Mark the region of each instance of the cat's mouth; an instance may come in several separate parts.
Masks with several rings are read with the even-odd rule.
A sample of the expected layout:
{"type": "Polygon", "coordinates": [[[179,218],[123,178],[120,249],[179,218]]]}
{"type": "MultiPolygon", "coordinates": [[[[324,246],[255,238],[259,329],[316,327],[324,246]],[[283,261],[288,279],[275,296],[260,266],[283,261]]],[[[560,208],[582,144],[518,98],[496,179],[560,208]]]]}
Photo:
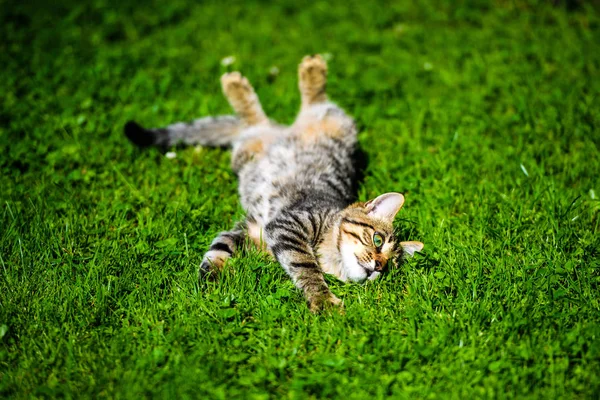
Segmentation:
{"type": "Polygon", "coordinates": [[[364,269],[366,276],[364,280],[371,280],[375,279],[380,275],[380,271],[373,269],[370,265],[366,265],[355,255],[357,262],[357,263],[360,267],[364,269]]]}
{"type": "Polygon", "coordinates": [[[380,274],[373,262],[368,263],[361,259],[354,251],[353,246],[345,245],[341,247],[342,263],[342,272],[344,281],[350,281],[360,283],[377,278],[380,274]]]}
{"type": "Polygon", "coordinates": [[[364,280],[375,280],[381,273],[381,271],[373,270],[366,268],[362,267],[365,269],[366,275],[366,279],[364,280]]]}
{"type": "Polygon", "coordinates": [[[372,271],[368,273],[368,275],[367,279],[369,280],[373,280],[377,278],[381,273],[380,271],[372,271]]]}

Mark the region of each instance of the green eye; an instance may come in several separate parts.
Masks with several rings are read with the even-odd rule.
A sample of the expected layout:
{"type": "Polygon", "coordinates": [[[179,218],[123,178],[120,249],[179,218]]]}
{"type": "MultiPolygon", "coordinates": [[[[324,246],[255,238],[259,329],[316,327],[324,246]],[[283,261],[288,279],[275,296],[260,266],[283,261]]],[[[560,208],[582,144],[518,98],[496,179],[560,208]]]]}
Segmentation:
{"type": "Polygon", "coordinates": [[[384,238],[383,237],[380,233],[376,232],[373,236],[373,244],[378,248],[382,246],[384,242],[384,238]]]}

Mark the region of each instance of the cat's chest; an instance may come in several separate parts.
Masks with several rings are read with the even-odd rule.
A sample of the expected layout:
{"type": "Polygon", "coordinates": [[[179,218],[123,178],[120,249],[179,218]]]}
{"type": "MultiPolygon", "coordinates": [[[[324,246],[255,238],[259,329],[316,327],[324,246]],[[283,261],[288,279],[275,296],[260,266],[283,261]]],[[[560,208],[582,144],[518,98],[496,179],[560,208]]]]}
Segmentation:
{"type": "Polygon", "coordinates": [[[299,189],[312,186],[310,181],[315,177],[310,162],[304,159],[305,157],[298,149],[286,148],[279,146],[268,153],[264,158],[248,164],[240,175],[240,191],[242,205],[247,212],[257,219],[261,225],[265,225],[275,215],[295,198],[299,189]]]}

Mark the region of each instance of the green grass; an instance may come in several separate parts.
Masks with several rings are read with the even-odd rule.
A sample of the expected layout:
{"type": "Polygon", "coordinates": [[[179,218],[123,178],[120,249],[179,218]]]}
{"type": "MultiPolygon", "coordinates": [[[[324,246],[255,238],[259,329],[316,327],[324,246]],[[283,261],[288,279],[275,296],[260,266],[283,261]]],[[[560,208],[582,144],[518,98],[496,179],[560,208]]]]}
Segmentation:
{"type": "Polygon", "coordinates": [[[147,3],[97,0],[49,5],[0,1],[0,171],[0,397],[313,398],[595,398],[600,390],[600,12],[583,2],[481,1],[377,3],[373,2],[208,3],[198,6],[182,0],[147,3]],[[330,96],[357,118],[361,145],[371,158],[359,196],[364,200],[387,191],[403,191],[407,200],[397,223],[405,238],[425,242],[425,252],[374,283],[345,285],[329,279],[333,291],[344,300],[346,313],[313,315],[278,265],[252,251],[234,260],[219,282],[201,291],[196,282],[196,268],[212,238],[242,215],[227,151],[208,149],[177,150],[177,159],[133,148],[122,135],[123,123],[132,118],[152,127],[230,111],[220,91],[221,58],[234,55],[233,69],[241,69],[254,84],[268,114],[284,123],[292,121],[299,104],[295,70],[303,54],[330,53],[330,96]]]}

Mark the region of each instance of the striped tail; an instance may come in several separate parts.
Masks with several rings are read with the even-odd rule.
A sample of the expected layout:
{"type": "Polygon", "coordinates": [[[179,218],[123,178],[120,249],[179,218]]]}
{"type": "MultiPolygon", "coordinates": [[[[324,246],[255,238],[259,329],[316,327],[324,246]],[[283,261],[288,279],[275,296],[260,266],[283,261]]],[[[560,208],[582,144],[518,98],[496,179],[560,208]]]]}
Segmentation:
{"type": "Polygon", "coordinates": [[[179,122],[162,128],[147,129],[132,121],[127,122],[124,128],[125,134],[131,142],[141,147],[155,146],[167,148],[178,145],[200,145],[214,147],[223,147],[231,145],[243,127],[242,121],[238,118],[234,116],[227,115],[221,116],[200,118],[188,123],[179,122]]]}

